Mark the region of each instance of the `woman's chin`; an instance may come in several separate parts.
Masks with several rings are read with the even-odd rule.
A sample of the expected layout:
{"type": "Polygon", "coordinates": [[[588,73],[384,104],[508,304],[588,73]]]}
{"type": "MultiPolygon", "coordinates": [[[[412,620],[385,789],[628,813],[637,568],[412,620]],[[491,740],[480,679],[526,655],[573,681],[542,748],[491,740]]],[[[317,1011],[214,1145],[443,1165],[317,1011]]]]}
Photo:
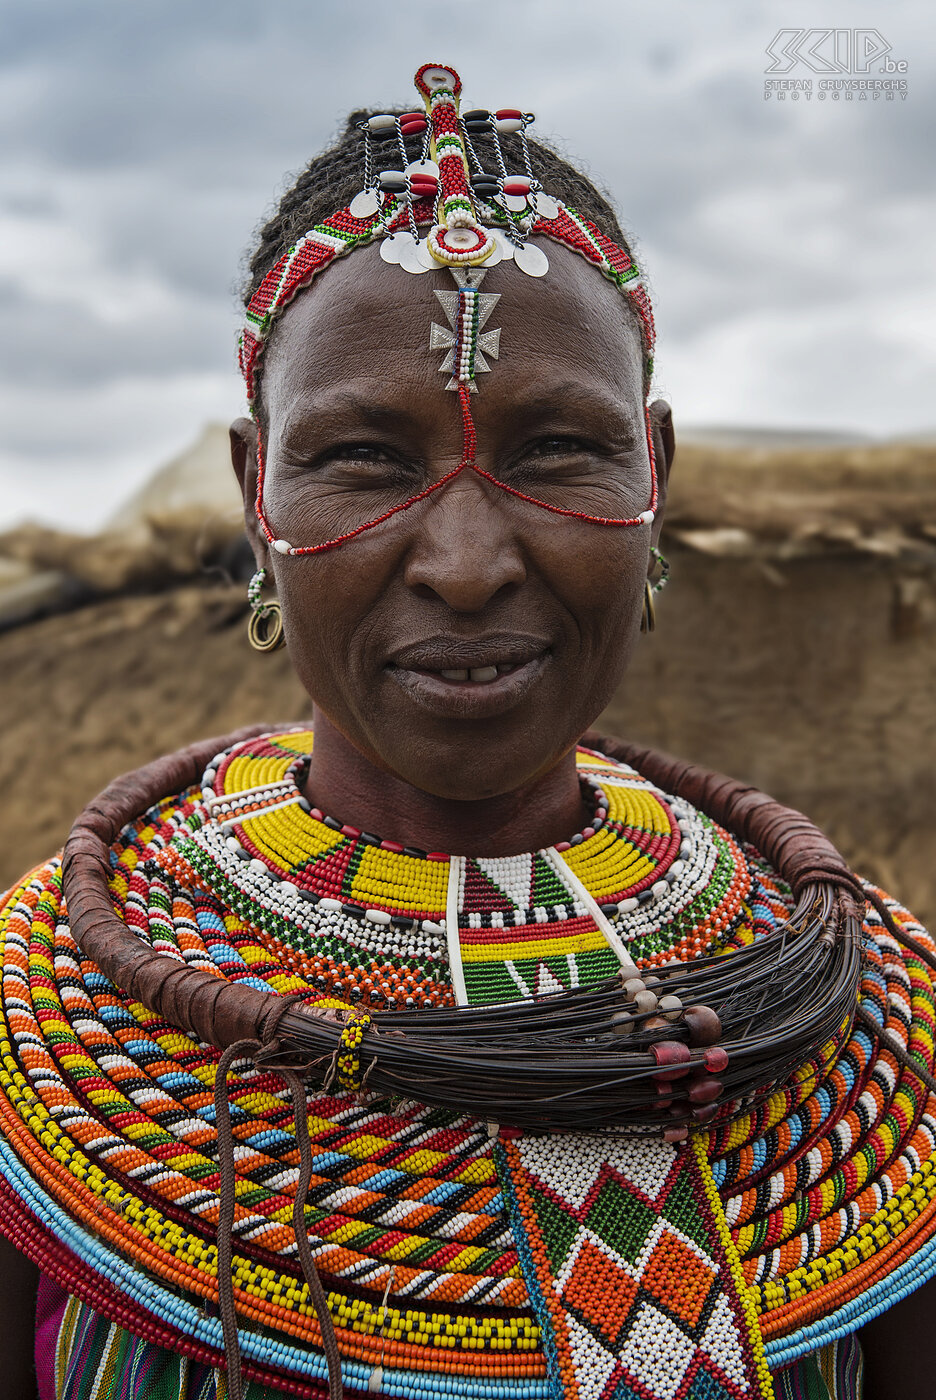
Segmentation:
{"type": "Polygon", "coordinates": [[[383,687],[369,714],[380,721],[345,731],[353,744],[386,772],[394,774],[410,786],[433,797],[460,802],[481,801],[518,791],[550,770],[577,741],[575,713],[561,687],[536,682],[527,677],[510,675],[494,683],[441,683],[433,677],[396,677],[383,687]]]}

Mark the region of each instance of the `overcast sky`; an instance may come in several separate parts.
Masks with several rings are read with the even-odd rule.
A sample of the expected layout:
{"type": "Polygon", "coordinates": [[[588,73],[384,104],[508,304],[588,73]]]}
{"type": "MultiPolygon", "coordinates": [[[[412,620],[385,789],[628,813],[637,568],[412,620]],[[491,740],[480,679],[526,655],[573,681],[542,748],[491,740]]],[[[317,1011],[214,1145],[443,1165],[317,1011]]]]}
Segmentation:
{"type": "MultiPolygon", "coordinates": [[[[244,408],[233,355],[240,267],[253,230],[292,172],[327,141],[351,107],[413,101],[412,74],[423,60],[448,62],[460,69],[470,105],[522,107],[612,194],[625,226],[634,231],[652,280],[659,327],[658,384],[685,423],[825,428],[885,435],[936,430],[936,277],[933,270],[936,25],[930,0],[647,0],[513,0],[457,6],[390,0],[325,5],[315,0],[0,0],[0,392],[5,430],[0,441],[0,528],[28,515],[82,529],[100,524],[154,468],[193,439],[205,421],[232,418],[244,408]],[[906,71],[908,96],[890,101],[764,99],[767,46],[780,28],[876,28],[906,71]]],[[[819,78],[800,63],[789,76],[819,78]]]]}

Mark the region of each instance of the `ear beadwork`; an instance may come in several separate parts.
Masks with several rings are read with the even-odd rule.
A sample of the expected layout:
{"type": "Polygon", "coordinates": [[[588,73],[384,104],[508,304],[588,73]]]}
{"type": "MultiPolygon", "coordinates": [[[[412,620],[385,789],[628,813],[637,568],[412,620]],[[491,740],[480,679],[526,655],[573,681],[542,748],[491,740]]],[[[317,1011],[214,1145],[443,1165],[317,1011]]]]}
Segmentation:
{"type": "Polygon", "coordinates": [[[253,575],[248,585],[247,595],[251,610],[248,622],[248,639],[252,647],[259,652],[273,651],[285,646],[285,640],[281,608],[278,600],[263,601],[261,591],[266,580],[266,569],[262,568],[253,575]]]}
{"type": "Polygon", "coordinates": [[[657,546],[651,544],[649,553],[660,570],[655,579],[651,575],[648,579],[654,593],[659,593],[666,585],[669,578],[670,566],[668,561],[657,546]]]}

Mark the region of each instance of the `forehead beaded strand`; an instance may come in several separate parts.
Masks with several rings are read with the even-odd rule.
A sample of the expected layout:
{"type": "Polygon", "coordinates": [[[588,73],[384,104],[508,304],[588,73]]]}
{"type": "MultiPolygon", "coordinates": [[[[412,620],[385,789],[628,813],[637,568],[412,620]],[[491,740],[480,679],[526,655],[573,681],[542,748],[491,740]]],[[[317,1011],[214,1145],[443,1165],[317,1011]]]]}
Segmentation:
{"type": "Polygon", "coordinates": [[[550,273],[549,257],[529,236],[536,234],[567,246],[591,262],[628,297],[640,320],[646,374],[651,373],[655,333],[651,305],[639,270],[628,253],[587,220],[542,189],[532,170],[526,135],[534,116],[517,108],[460,112],[461,79],[451,68],[426,63],[414,78],[425,111],[374,115],[362,123],[363,159],[362,188],[345,208],[323,220],[297,241],[266,275],[249,305],[238,354],[252,412],[256,410],[262,350],[282,309],[337,257],[378,240],[382,259],[413,275],[449,269],[458,291],[437,291],[449,326],[432,325],[429,348],[448,350],[440,368],[451,375],[446,388],[458,393],[463,433],[459,464],[428,487],[372,519],[321,544],[298,546],[274,532],[264,506],[265,459],[262,433],[258,433],[256,516],[269,545],[282,555],[316,554],[333,549],[427,498],[468,468],[511,495],[556,514],[613,527],[652,525],[659,497],[648,408],[643,409],[651,476],[649,507],[633,517],[611,518],[560,507],[510,487],[480,467],[475,458],[476,437],[470,402],[477,374],[490,369],[486,357],[499,358],[500,332],[482,329],[498,297],[477,290],[489,267],[511,260],[524,274],[538,278],[550,273]],[[499,136],[518,135],[524,172],[509,173],[499,136]],[[485,172],[471,138],[490,137],[497,171],[485,172]],[[423,137],[420,160],[408,161],[405,139],[423,137]],[[385,150],[400,156],[400,168],[376,169],[385,150]]]}

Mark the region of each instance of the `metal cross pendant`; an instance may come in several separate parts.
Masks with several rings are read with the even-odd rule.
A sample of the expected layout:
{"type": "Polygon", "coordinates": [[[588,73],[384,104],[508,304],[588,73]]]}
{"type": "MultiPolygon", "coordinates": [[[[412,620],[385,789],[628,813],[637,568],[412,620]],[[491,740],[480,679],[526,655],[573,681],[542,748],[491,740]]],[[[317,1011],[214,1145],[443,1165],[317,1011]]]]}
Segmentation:
{"type": "Polygon", "coordinates": [[[484,331],[484,327],[500,297],[499,293],[482,294],[478,288],[486,273],[486,269],[470,267],[454,268],[450,270],[458,286],[458,291],[434,291],[449,322],[448,328],[433,322],[431,329],[430,349],[445,349],[447,353],[439,369],[452,375],[445,389],[456,391],[463,385],[467,385],[471,393],[477,392],[475,374],[491,370],[484,356],[499,359],[500,329],[484,331]]]}

